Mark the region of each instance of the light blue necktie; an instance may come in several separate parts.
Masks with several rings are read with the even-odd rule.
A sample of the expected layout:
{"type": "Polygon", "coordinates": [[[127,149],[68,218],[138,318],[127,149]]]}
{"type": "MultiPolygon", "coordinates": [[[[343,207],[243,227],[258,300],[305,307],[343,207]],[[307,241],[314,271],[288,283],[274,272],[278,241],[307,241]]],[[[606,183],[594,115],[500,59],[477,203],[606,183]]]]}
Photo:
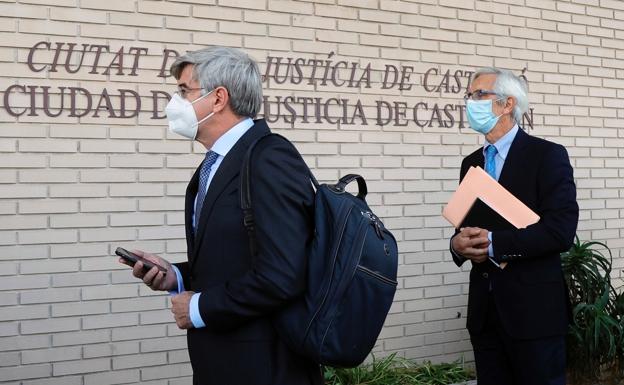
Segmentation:
{"type": "Polygon", "coordinates": [[[497,152],[497,148],[493,145],[488,145],[486,148],[486,157],[485,166],[486,172],[496,180],[496,166],[495,159],[497,152]]]}
{"type": "Polygon", "coordinates": [[[207,190],[207,186],[208,178],[210,174],[212,167],[216,161],[219,155],[216,152],[210,151],[206,153],[206,155],[201,167],[200,171],[199,180],[199,186],[197,194],[196,205],[195,204],[194,227],[195,231],[197,231],[198,224],[201,211],[205,198],[207,190]]]}

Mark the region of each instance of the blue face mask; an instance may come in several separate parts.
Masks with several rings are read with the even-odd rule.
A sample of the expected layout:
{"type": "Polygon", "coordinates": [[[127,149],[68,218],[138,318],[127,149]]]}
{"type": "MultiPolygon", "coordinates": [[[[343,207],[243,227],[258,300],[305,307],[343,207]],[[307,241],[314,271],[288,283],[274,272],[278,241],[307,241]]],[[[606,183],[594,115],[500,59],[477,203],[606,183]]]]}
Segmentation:
{"type": "Polygon", "coordinates": [[[467,100],[466,107],[467,118],[471,128],[480,133],[487,134],[492,130],[497,123],[501,115],[497,116],[492,112],[492,106],[493,102],[492,98],[487,100],[467,100]]]}

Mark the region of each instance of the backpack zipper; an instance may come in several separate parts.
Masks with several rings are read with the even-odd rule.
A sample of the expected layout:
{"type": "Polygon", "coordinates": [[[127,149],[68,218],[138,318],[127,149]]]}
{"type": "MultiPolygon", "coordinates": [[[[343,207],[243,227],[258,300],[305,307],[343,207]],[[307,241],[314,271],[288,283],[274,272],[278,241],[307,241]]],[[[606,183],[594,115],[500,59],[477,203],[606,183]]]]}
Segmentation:
{"type": "Polygon", "coordinates": [[[303,341],[306,341],[311,327],[318,314],[324,305],[331,288],[332,283],[334,276],[334,269],[337,257],[338,252],[340,248],[339,246],[342,240],[348,219],[349,216],[354,206],[348,208],[346,213],[343,217],[343,222],[341,226],[340,236],[337,242],[334,243],[336,246],[332,256],[331,274],[329,282],[320,305],[319,305],[314,314],[311,318],[305,330],[303,341]]]}
{"type": "MultiPolygon", "coordinates": [[[[335,319],[335,314],[339,307],[336,307],[330,318],[330,321],[328,325],[325,329],[325,333],[323,335],[320,346],[321,348],[325,345],[325,341],[328,333],[332,326],[335,319]]],[[[357,234],[357,239],[365,239],[368,229],[360,223],[357,234]],[[362,231],[359,230],[362,229],[362,231]]],[[[357,256],[358,262],[361,258],[362,253],[364,246],[364,242],[361,242],[361,246],[357,252],[357,256]]],[[[355,272],[354,270],[349,279],[349,286],[354,278],[355,272]]],[[[323,351],[319,351],[319,362],[323,351]]],[[[356,270],[360,265],[356,265],[356,270]]]]}
{"type": "Polygon", "coordinates": [[[357,269],[383,282],[389,284],[397,286],[398,282],[391,279],[386,277],[379,273],[369,269],[361,265],[357,265],[357,269]]]}
{"type": "Polygon", "coordinates": [[[373,213],[370,211],[361,211],[361,214],[366,218],[370,220],[374,227],[377,235],[381,240],[384,240],[382,224],[380,219],[373,213]]]}

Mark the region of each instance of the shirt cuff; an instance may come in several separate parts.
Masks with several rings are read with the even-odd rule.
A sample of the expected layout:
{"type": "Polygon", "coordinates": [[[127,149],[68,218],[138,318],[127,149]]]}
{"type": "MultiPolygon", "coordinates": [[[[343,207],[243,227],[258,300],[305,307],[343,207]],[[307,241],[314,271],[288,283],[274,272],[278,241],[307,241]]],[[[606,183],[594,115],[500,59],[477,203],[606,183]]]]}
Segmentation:
{"type": "Polygon", "coordinates": [[[168,292],[172,295],[175,295],[181,293],[186,290],[185,289],[184,284],[181,274],[179,270],[175,265],[171,265],[173,270],[176,274],[177,284],[177,290],[171,290],[168,292]]]}
{"type": "Polygon", "coordinates": [[[202,318],[199,311],[199,298],[201,293],[195,293],[192,297],[189,306],[189,310],[191,321],[195,329],[196,328],[202,328],[206,326],[202,318]]]}
{"type": "Polygon", "coordinates": [[[501,267],[497,260],[494,256],[492,241],[492,232],[488,232],[488,239],[490,243],[489,244],[488,249],[488,253],[489,259],[493,264],[499,268],[501,268],[501,267]]]}

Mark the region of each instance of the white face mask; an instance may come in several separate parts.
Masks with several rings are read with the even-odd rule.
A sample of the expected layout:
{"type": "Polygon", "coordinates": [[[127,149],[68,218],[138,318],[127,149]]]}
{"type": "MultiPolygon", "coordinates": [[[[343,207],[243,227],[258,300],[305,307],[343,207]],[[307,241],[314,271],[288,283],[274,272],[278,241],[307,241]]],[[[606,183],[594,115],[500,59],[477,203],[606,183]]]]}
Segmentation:
{"type": "Polygon", "coordinates": [[[213,115],[213,111],[200,121],[198,121],[195,112],[193,108],[193,104],[210,95],[214,90],[212,90],[191,102],[183,98],[178,93],[174,94],[165,109],[170,132],[178,134],[192,140],[196,138],[198,130],[198,126],[213,115]]]}

